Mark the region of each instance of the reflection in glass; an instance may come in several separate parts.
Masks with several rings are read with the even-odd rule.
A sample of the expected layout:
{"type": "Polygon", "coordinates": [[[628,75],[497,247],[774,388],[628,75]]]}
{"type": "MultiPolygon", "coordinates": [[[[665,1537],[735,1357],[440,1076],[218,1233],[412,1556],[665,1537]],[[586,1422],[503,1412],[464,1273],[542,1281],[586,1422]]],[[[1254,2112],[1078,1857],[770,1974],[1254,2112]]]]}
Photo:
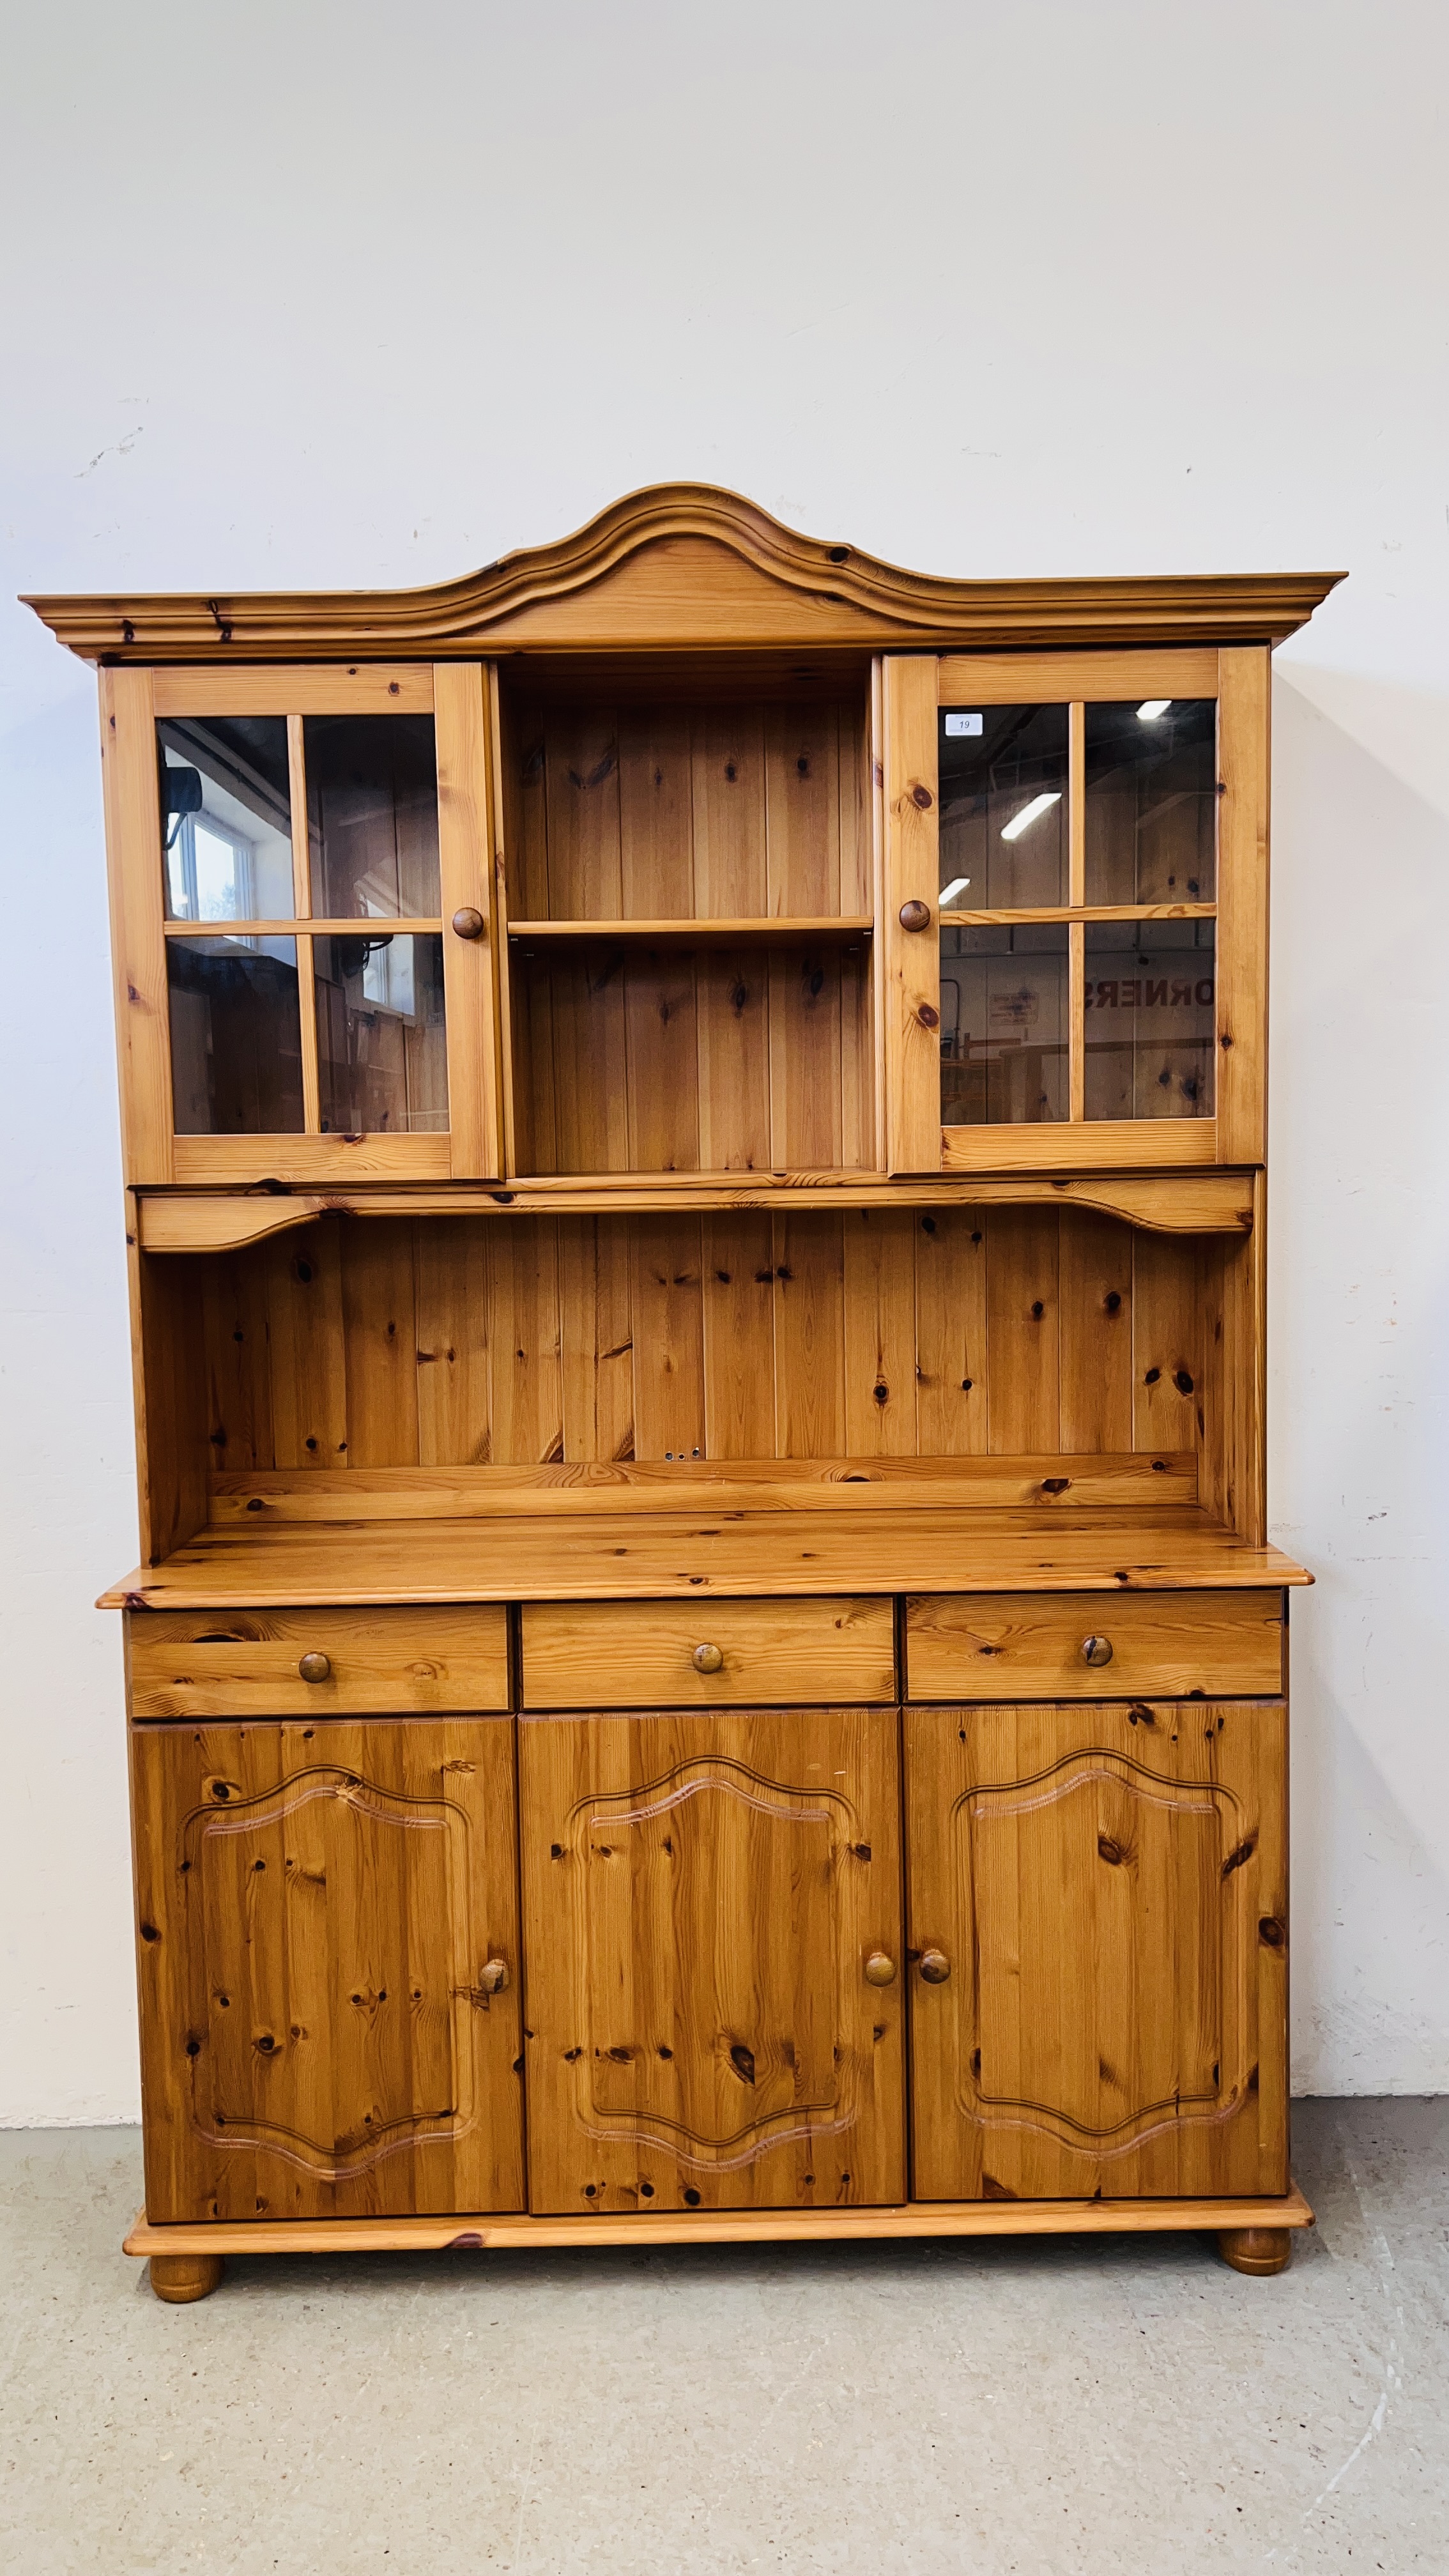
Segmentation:
{"type": "Polygon", "coordinates": [[[1085,1118],[1106,1119],[1211,1116],[1214,1110],[1215,1010],[1215,925],[1212,921],[1165,921],[1142,923],[1090,923],[1085,930],[1085,1118]]]}
{"type": "Polygon", "coordinates": [[[1216,886],[1216,703],[1212,700],[1150,701],[1085,706],[1086,852],[1085,900],[1089,905],[1214,901],[1216,886]]]}
{"type": "Polygon", "coordinates": [[[440,910],[436,765],[432,716],[382,717],[321,716],[303,719],[313,913],[317,918],[432,917],[440,910]]]}
{"type": "Polygon", "coordinates": [[[167,918],[200,921],[292,918],[294,909],[287,729],[285,718],[190,717],[157,722],[159,777],[167,918]]]}
{"type": "Polygon", "coordinates": [[[295,1133],[304,1127],[296,941],[285,937],[186,937],[167,939],[174,1128],[181,1135],[295,1133]]]}
{"type": "Polygon", "coordinates": [[[1065,1119],[1068,1114],[1068,933],[1064,923],[991,927],[946,927],[941,934],[941,1067],[943,1125],[1025,1123],[1065,1119]]]}
{"type": "Polygon", "coordinates": [[[321,1130],[345,1134],[445,1132],[449,1124],[441,938],[435,935],[385,934],[381,936],[318,936],[314,942],[321,1130]]]}
{"type": "Polygon", "coordinates": [[[971,910],[1016,909],[1058,905],[1067,902],[1068,709],[1063,705],[942,709],[939,737],[941,903],[971,910]]]}

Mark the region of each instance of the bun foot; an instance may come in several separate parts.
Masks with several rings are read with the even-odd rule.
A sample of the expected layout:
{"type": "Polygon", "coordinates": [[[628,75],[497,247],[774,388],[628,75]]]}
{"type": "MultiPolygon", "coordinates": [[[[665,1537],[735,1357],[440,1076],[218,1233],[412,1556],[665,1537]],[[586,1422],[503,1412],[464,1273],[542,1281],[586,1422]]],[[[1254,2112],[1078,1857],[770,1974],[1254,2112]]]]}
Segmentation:
{"type": "Polygon", "coordinates": [[[1218,2243],[1221,2254],[1227,2264],[1241,2273],[1252,2276],[1269,2276],[1283,2271],[1289,2263],[1291,2251],[1291,2231],[1286,2229],[1252,2227],[1218,2231],[1218,2243]]]}
{"type": "Polygon", "coordinates": [[[151,2256],[149,2267],[151,2287],[157,2298],[168,2304],[188,2304],[207,2297],[221,2282],[224,2265],[221,2255],[151,2256]]]}

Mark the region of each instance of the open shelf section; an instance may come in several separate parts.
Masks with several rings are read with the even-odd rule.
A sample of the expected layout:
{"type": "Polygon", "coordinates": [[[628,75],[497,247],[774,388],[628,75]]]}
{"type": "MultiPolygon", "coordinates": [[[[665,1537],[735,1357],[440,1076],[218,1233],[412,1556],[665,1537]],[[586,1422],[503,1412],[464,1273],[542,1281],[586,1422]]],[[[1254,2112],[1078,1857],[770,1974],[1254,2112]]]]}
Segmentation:
{"type": "Polygon", "coordinates": [[[869,914],[834,915],[719,918],[532,920],[509,923],[508,936],[514,941],[583,941],[616,943],[622,940],[638,943],[692,947],[708,944],[842,940],[869,938],[874,924],[869,914]]]}

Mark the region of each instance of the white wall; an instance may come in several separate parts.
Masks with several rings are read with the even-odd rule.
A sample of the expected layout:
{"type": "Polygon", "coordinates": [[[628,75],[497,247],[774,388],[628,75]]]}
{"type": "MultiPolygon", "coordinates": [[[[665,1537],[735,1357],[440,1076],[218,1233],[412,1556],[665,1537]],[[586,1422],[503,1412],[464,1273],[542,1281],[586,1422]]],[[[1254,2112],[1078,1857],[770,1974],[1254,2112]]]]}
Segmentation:
{"type": "Polygon", "coordinates": [[[1278,664],[1275,827],[1272,1304],[1275,1531],[1321,1578],[1295,1605],[1295,2071],[1300,2090],[1449,2088],[1445,1410],[1449,1072],[1436,1044],[1449,946],[1449,508],[1442,114],[1449,36],[1442,0],[857,6],[857,0],[752,0],[729,9],[480,0],[258,0],[225,12],[181,0],[59,0],[9,17],[0,134],[5,249],[0,701],[4,874],[0,1190],[0,1696],[0,2121],[124,2120],[137,2111],[118,1627],[89,1603],[135,1557],[128,1366],[92,678],[5,597],[21,589],[371,585],[442,578],[566,530],[633,485],[683,475],[734,485],[803,530],[954,575],[1348,567],[1353,577],[1278,664]]]}

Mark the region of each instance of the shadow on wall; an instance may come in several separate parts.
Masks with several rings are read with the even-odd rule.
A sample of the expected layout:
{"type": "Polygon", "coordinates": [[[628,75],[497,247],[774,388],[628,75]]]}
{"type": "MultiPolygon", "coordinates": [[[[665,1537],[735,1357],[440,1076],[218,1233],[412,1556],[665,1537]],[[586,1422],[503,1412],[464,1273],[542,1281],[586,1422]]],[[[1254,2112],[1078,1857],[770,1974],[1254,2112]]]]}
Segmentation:
{"type": "Polygon", "coordinates": [[[1274,707],[1272,1182],[1269,1327],[1272,1533],[1316,1573],[1316,1590],[1293,1598],[1294,2089],[1354,2093],[1449,2091],[1449,1731],[1443,1720],[1449,1657],[1449,1333],[1449,1087],[1443,1067],[1444,979],[1449,960],[1449,703],[1305,667],[1276,677],[1274,707]]]}

